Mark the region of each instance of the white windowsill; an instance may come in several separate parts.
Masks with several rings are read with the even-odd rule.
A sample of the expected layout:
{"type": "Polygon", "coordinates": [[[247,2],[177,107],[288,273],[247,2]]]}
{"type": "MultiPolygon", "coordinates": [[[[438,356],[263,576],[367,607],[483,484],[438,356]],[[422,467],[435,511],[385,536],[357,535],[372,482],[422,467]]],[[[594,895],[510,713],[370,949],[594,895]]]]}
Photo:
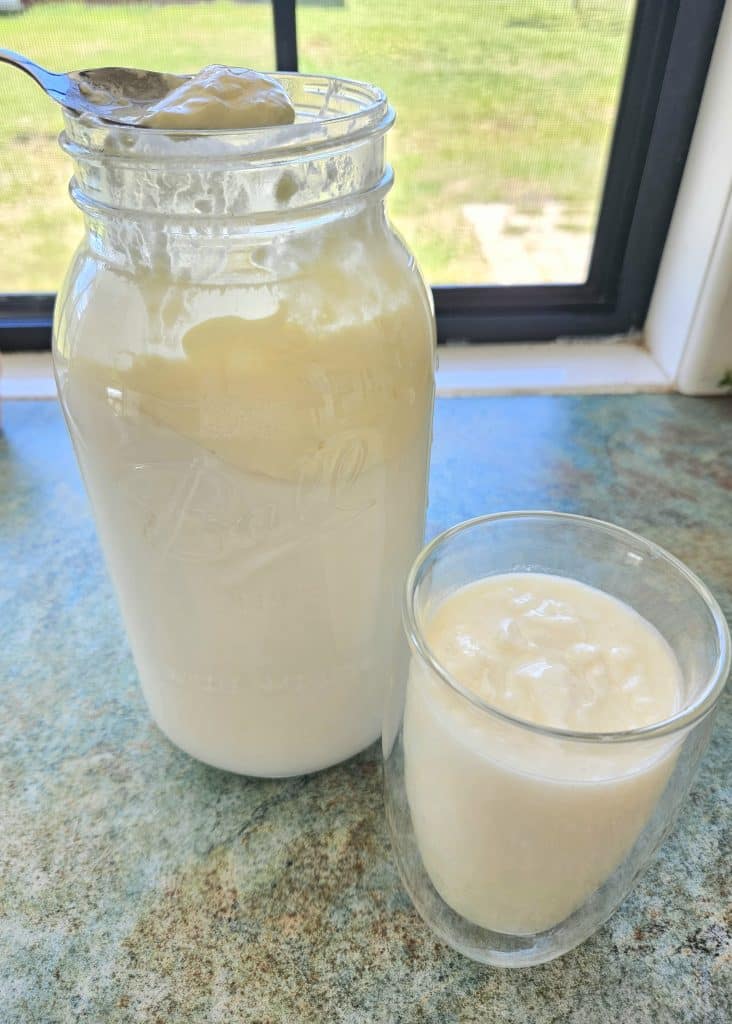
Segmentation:
{"type": "Polygon", "coordinates": [[[56,386],[52,371],[50,351],[40,353],[8,353],[0,355],[0,399],[42,399],[57,398],[56,386]]]}
{"type": "Polygon", "coordinates": [[[627,341],[589,341],[463,346],[441,346],[438,351],[439,365],[437,377],[438,394],[445,396],[502,394],[617,393],[670,391],[673,384],[644,347],[627,341]]]}
{"type": "MultiPolygon", "coordinates": [[[[645,348],[628,342],[594,342],[589,341],[548,344],[517,344],[440,347],[437,380],[438,395],[445,396],[511,394],[609,393],[655,392],[672,390],[672,383],[645,348]]],[[[57,397],[49,353],[11,353],[3,356],[0,380],[0,399],[47,399],[57,397]]]]}

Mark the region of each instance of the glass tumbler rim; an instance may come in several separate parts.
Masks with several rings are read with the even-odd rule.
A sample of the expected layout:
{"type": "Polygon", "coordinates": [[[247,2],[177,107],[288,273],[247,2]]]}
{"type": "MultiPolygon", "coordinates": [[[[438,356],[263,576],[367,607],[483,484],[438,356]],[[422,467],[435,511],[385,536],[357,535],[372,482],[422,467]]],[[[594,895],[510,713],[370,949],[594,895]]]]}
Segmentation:
{"type": "Polygon", "coordinates": [[[583,515],[549,510],[515,510],[480,515],[461,522],[439,533],[418,555],[409,572],[403,593],[403,624],[410,647],[423,660],[442,682],[480,711],[526,731],[551,738],[597,744],[649,740],[679,732],[699,722],[714,708],[724,689],[732,662],[732,641],[726,619],[718,603],[704,582],[679,559],[661,546],[637,533],[607,521],[583,515]],[[476,527],[494,522],[533,519],[539,521],[557,521],[586,526],[620,540],[625,539],[645,549],[649,556],[662,559],[676,571],[682,579],[694,589],[705,605],[714,623],[719,650],[714,666],[698,697],[680,710],[660,721],[632,729],[603,732],[582,731],[543,725],[511,714],[484,700],[464,685],[443,665],[427,643],[418,621],[415,605],[417,590],[433,555],[452,540],[476,527]]]}

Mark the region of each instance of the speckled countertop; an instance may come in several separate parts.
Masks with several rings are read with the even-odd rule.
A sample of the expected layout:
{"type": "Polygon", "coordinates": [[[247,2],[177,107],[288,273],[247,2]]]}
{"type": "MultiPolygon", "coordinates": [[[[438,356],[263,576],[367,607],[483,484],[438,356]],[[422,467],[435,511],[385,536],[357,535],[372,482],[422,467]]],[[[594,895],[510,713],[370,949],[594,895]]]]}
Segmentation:
{"type": "MultiPolygon", "coordinates": [[[[0,1016],[1,1024],[137,1024],[477,1022],[591,1024],[727,1024],[732,1018],[732,931],[730,843],[732,692],[727,693],[700,775],[675,831],[637,889],[608,924],[579,949],[543,967],[511,972],[476,966],[437,942],[413,912],[392,865],[381,803],[379,755],[375,747],[344,765],[309,778],[257,782],[209,769],[173,748],[152,725],[145,710],[58,405],[52,401],[6,403],[0,445],[0,1016]]],[[[638,530],[669,548],[705,578],[728,615],[732,612],[732,401],[663,396],[452,399],[438,403],[428,534],[476,513],[520,507],[550,507],[596,515],[638,530]]]]}

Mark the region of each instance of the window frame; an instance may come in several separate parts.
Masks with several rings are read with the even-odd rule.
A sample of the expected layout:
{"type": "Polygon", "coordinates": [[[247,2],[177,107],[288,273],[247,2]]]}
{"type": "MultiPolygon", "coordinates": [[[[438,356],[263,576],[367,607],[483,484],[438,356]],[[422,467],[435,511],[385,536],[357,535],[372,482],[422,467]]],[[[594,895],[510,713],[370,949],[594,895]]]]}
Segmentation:
{"type": "MultiPolygon", "coordinates": [[[[587,279],[583,284],[509,285],[433,285],[439,342],[478,342],[552,341],[559,338],[612,336],[631,333],[643,327],[686,160],[724,6],[724,0],[638,0],[587,279]]],[[[0,348],[4,351],[32,351],[50,348],[54,295],[45,293],[0,294],[0,348]]],[[[296,0],[272,0],[275,47],[278,71],[298,70],[296,0]]]]}

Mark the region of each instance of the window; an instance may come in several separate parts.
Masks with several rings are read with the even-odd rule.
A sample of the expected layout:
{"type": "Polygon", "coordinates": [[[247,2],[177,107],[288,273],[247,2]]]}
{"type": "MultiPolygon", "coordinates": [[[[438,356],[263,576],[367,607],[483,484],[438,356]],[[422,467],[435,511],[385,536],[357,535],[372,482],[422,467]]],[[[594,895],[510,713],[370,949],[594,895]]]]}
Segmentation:
{"type": "MultiPolygon", "coordinates": [[[[0,17],[3,43],[56,68],[122,63],[186,71],[212,61],[268,67],[317,71],[376,81],[385,88],[400,116],[389,143],[397,180],[389,205],[394,220],[416,253],[434,290],[440,338],[444,341],[527,340],[624,333],[643,324],[685,159],[724,0],[418,0],[272,0],[272,4],[227,2],[119,6],[99,0],[88,7],[62,2],[35,4],[19,15],[0,17]]],[[[25,76],[0,66],[0,348],[48,347],[53,294],[81,229],[66,193],[67,161],[57,147],[58,112],[25,76]]]]}

